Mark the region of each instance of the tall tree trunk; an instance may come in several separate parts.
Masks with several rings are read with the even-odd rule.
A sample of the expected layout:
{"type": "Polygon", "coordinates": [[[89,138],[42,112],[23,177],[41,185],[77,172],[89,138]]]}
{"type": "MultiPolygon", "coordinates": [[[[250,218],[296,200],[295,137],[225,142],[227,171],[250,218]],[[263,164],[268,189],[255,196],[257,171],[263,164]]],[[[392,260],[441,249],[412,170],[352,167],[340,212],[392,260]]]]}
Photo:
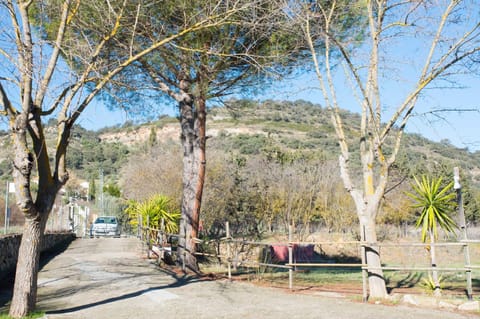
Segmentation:
{"type": "Polygon", "coordinates": [[[57,193],[62,184],[57,182],[52,178],[44,135],[40,125],[36,125],[41,122],[38,113],[34,113],[28,125],[28,113],[23,113],[17,117],[16,121],[12,123],[12,142],[15,155],[13,169],[13,176],[15,183],[17,204],[25,216],[25,222],[18,257],[13,295],[10,310],[10,316],[17,318],[25,316],[35,309],[37,293],[37,281],[40,253],[45,227],[57,193]],[[36,164],[38,176],[38,190],[34,203],[30,187],[31,174],[34,163],[36,164]],[[27,140],[27,129],[28,129],[33,147],[34,155],[29,151],[27,140]]]}
{"type": "Polygon", "coordinates": [[[47,183],[50,186],[45,186],[44,181],[38,183],[43,187],[39,190],[35,204],[30,208],[29,212],[26,216],[18,257],[13,295],[9,313],[11,317],[18,318],[25,316],[34,310],[36,304],[37,290],[37,279],[38,275],[40,254],[44,236],[47,220],[53,206],[58,189],[58,185],[47,183]]]}
{"type": "MultiPolygon", "coordinates": [[[[369,173],[365,174],[366,169],[363,174],[364,180],[366,175],[367,182],[364,182],[364,188],[365,192],[354,187],[350,176],[348,164],[348,156],[340,156],[340,165],[341,177],[347,190],[354,201],[356,208],[357,216],[359,220],[361,239],[370,245],[366,250],[366,259],[368,271],[369,293],[371,298],[385,298],[387,294],[385,279],[381,267],[380,249],[377,244],[376,225],[375,218],[378,211],[381,197],[377,195],[385,192],[375,192],[373,189],[373,181],[369,173]]],[[[386,184],[386,179],[382,179],[378,187],[384,188],[386,184]]]]}
{"type": "Polygon", "coordinates": [[[368,270],[368,279],[370,298],[386,298],[386,287],[385,280],[381,266],[380,250],[378,245],[376,245],[377,239],[375,221],[368,218],[360,221],[362,241],[366,242],[368,246],[366,248],[366,259],[368,270]]]}
{"type": "Polygon", "coordinates": [[[182,175],[183,186],[181,210],[181,216],[179,232],[179,243],[177,251],[177,259],[180,263],[193,270],[197,270],[198,268],[194,254],[196,248],[192,236],[194,232],[194,215],[193,215],[195,196],[195,187],[197,179],[197,171],[195,168],[196,159],[195,158],[195,137],[194,122],[193,99],[190,103],[183,102],[180,107],[181,117],[181,125],[182,129],[181,138],[183,150],[183,177],[182,175]]]}
{"type": "MultiPolygon", "coordinates": [[[[177,258],[180,264],[193,271],[198,271],[198,266],[195,254],[196,250],[196,244],[195,240],[198,236],[201,203],[205,176],[206,158],[205,154],[206,134],[206,105],[205,100],[202,96],[196,100],[197,104],[196,110],[194,107],[194,100],[191,96],[180,103],[182,135],[183,157],[183,191],[181,213],[179,241],[179,246],[177,250],[177,258]]],[[[184,92],[188,92],[187,82],[183,88],[184,92]]]]}
{"type": "Polygon", "coordinates": [[[193,206],[193,214],[192,212],[193,219],[192,238],[198,238],[198,234],[200,222],[200,213],[205,179],[206,165],[206,101],[204,96],[197,98],[197,117],[195,123],[195,129],[197,133],[196,138],[194,152],[195,150],[195,160],[196,158],[195,168],[197,171],[197,179],[195,187],[195,196],[193,206]]]}
{"type": "Polygon", "coordinates": [[[13,295],[9,315],[16,318],[25,316],[34,310],[36,304],[37,292],[37,281],[39,266],[40,251],[43,239],[43,235],[48,215],[37,214],[37,218],[26,218],[18,257],[13,295]]]}

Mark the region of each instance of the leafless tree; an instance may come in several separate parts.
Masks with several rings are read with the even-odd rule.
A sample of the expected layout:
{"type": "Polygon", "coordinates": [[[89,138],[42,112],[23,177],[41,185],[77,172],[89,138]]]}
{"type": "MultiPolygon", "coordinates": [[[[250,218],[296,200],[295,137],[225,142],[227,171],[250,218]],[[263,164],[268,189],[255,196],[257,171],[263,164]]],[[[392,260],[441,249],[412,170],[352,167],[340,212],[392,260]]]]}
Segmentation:
{"type": "Polygon", "coordinates": [[[384,298],[387,292],[381,265],[380,253],[376,244],[376,218],[387,187],[391,169],[402,146],[402,136],[412,113],[426,93],[426,89],[451,86],[456,74],[470,71],[478,59],[480,32],[480,15],[475,3],[471,1],[444,0],[438,1],[349,1],[337,0],[327,1],[312,1],[294,1],[288,3],[292,9],[288,14],[297,17],[310,48],[313,65],[324,100],[324,104],[330,111],[340,147],[339,165],[341,177],[345,187],[354,200],[363,240],[370,244],[367,254],[370,296],[376,298],[384,298]],[[353,92],[361,117],[360,122],[353,138],[347,134],[341,114],[342,98],[348,91],[353,92]],[[340,21],[348,21],[349,15],[364,17],[356,22],[360,32],[345,36],[338,27],[340,21]],[[397,83],[397,93],[404,94],[402,98],[396,99],[384,90],[389,80],[397,83]],[[361,161],[361,167],[358,172],[351,165],[351,158],[356,151],[361,161]],[[316,41],[322,41],[325,45],[321,51],[316,48],[316,41]],[[347,85],[339,77],[340,70],[344,71],[343,79],[347,85]],[[402,78],[409,81],[399,86],[402,78]]]}
{"type": "Polygon", "coordinates": [[[161,194],[166,196],[171,199],[176,204],[178,209],[180,207],[182,190],[181,179],[181,170],[182,172],[181,162],[178,160],[181,156],[181,146],[177,143],[173,141],[156,144],[148,153],[135,154],[131,157],[121,171],[121,184],[124,195],[126,199],[132,199],[138,201],[142,201],[150,198],[156,194],[161,194]]]}

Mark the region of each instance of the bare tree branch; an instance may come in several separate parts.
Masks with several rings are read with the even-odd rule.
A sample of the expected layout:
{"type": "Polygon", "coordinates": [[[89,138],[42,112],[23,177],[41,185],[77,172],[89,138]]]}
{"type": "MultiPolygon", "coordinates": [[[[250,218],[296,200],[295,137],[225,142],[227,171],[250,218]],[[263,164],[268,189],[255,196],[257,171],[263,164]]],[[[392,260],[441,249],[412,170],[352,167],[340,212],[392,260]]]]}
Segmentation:
{"type": "Polygon", "coordinates": [[[48,86],[51,80],[56,67],[61,48],[69,14],[70,1],[65,1],[63,4],[62,15],[60,19],[60,24],[58,30],[57,37],[53,44],[53,49],[48,65],[40,82],[35,99],[34,103],[37,107],[41,107],[44,98],[47,91],[48,86]]]}

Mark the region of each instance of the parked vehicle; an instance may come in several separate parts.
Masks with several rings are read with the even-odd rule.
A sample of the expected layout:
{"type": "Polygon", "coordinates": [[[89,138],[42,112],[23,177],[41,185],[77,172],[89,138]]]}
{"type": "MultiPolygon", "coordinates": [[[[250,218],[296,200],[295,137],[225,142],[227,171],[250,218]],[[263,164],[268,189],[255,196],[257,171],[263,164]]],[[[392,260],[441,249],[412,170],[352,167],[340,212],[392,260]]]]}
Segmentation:
{"type": "Polygon", "coordinates": [[[113,216],[99,216],[92,225],[90,232],[90,237],[101,237],[105,236],[120,237],[120,226],[117,217],[113,216]]]}

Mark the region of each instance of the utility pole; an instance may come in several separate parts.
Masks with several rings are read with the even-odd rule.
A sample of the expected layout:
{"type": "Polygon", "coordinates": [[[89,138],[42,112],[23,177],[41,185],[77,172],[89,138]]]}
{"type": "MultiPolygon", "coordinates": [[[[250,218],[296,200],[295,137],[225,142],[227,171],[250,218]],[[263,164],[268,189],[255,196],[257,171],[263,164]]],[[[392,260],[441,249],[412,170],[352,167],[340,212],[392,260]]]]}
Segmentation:
{"type": "Polygon", "coordinates": [[[87,206],[85,206],[84,211],[85,218],[84,219],[84,236],[86,239],[89,235],[88,226],[89,208],[88,206],[87,206]]]}
{"type": "Polygon", "coordinates": [[[100,169],[100,192],[101,210],[102,214],[105,214],[104,209],[105,211],[104,202],[104,190],[103,192],[104,186],[104,176],[103,169],[100,169]]]}

